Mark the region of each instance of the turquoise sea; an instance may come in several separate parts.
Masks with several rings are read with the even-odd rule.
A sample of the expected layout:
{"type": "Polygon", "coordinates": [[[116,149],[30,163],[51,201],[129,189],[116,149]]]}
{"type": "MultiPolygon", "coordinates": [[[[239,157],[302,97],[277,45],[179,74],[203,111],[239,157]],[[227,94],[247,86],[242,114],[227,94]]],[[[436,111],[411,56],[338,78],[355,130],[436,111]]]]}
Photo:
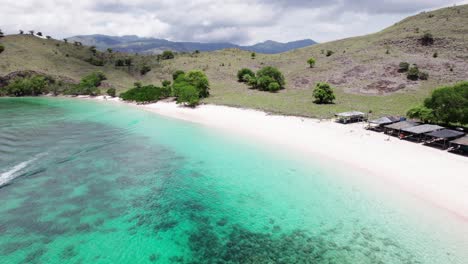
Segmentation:
{"type": "Polygon", "coordinates": [[[0,98],[0,263],[305,263],[338,263],[401,264],[405,263],[468,264],[468,223],[399,190],[378,182],[378,175],[364,176],[341,165],[329,166],[311,157],[301,157],[273,145],[265,146],[253,139],[237,137],[193,123],[170,119],[126,105],[65,98],[0,98]]]}

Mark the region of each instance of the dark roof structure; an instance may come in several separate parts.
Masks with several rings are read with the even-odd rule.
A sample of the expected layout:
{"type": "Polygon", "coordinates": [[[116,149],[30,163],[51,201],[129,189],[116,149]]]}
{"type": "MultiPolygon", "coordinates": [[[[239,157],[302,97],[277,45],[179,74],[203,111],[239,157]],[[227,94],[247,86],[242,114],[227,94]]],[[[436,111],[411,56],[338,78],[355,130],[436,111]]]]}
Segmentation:
{"type": "Polygon", "coordinates": [[[401,129],[402,131],[414,134],[423,134],[439,130],[443,129],[445,128],[437,125],[424,124],[426,125],[422,125],[416,126],[403,128],[401,129]]]}
{"type": "Polygon", "coordinates": [[[453,144],[467,146],[468,146],[468,135],[467,135],[463,137],[455,140],[450,142],[453,144]]]}
{"type": "Polygon", "coordinates": [[[369,123],[379,125],[386,125],[401,121],[403,121],[401,117],[387,116],[383,117],[381,117],[381,118],[369,121],[369,123]]]}
{"type": "Polygon", "coordinates": [[[448,139],[460,137],[464,135],[464,133],[460,131],[453,130],[447,129],[443,129],[441,130],[435,131],[428,133],[427,134],[427,135],[435,138],[448,139]]]}
{"type": "Polygon", "coordinates": [[[390,125],[384,126],[387,128],[395,130],[403,130],[401,129],[417,126],[419,125],[419,123],[411,121],[402,121],[390,125]]]}

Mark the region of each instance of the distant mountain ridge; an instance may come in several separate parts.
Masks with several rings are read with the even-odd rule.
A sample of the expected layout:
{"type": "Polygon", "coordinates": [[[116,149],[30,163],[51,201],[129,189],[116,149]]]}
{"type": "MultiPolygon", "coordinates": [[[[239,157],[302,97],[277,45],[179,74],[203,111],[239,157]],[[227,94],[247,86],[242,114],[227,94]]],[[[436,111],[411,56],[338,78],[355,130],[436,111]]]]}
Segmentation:
{"type": "Polygon", "coordinates": [[[192,52],[196,50],[203,51],[212,51],[230,48],[238,48],[244,50],[268,54],[274,54],[288,51],[313,45],[318,43],[310,39],[306,39],[284,43],[269,40],[249,46],[243,46],[225,42],[210,43],[192,42],[176,42],[163,39],[138,37],[134,35],[120,36],[112,36],[97,34],[93,35],[81,35],[68,38],[69,41],[77,41],[89,46],[96,46],[97,49],[102,50],[109,48],[111,48],[116,51],[132,53],[157,54],[165,50],[170,50],[178,52],[192,52]]]}

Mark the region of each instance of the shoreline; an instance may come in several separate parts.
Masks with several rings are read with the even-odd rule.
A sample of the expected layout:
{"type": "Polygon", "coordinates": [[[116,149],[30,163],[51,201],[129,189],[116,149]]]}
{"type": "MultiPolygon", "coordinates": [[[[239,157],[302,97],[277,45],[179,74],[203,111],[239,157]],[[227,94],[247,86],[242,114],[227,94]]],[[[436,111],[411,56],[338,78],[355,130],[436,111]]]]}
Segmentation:
{"type": "Polygon", "coordinates": [[[303,159],[312,159],[322,161],[336,167],[335,163],[344,169],[353,168],[374,178],[379,177],[380,184],[390,184],[432,205],[449,212],[464,222],[468,222],[468,175],[463,175],[468,169],[468,159],[448,152],[395,138],[384,134],[366,130],[363,123],[357,123],[345,125],[336,123],[331,120],[323,120],[293,116],[284,116],[266,113],[258,110],[246,109],[215,105],[201,105],[196,108],[179,107],[175,102],[167,102],[163,101],[144,105],[124,102],[117,98],[105,99],[101,96],[92,98],[88,97],[77,98],[88,98],[98,101],[118,103],[129,105],[167,117],[200,124],[229,133],[260,141],[284,151],[292,151],[291,155],[311,155],[303,159]]]}

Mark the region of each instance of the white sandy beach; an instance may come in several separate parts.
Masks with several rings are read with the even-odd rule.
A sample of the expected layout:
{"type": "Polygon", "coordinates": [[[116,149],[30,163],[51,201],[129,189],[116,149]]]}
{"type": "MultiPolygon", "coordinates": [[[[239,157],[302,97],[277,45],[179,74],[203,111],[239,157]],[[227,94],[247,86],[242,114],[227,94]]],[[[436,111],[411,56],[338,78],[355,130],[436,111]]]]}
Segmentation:
{"type": "Polygon", "coordinates": [[[393,184],[434,205],[445,209],[468,222],[468,158],[385,135],[386,134],[369,131],[364,129],[364,124],[355,124],[341,125],[330,120],[324,121],[316,119],[288,116],[270,115],[260,111],[241,109],[231,107],[212,105],[201,105],[194,109],[179,106],[171,102],[158,102],[158,103],[136,106],[161,115],[197,123],[245,136],[257,140],[261,140],[282,150],[303,155],[309,155],[312,160],[319,157],[332,162],[337,162],[343,167],[349,166],[364,171],[369,175],[382,178],[385,183],[393,184]]]}

